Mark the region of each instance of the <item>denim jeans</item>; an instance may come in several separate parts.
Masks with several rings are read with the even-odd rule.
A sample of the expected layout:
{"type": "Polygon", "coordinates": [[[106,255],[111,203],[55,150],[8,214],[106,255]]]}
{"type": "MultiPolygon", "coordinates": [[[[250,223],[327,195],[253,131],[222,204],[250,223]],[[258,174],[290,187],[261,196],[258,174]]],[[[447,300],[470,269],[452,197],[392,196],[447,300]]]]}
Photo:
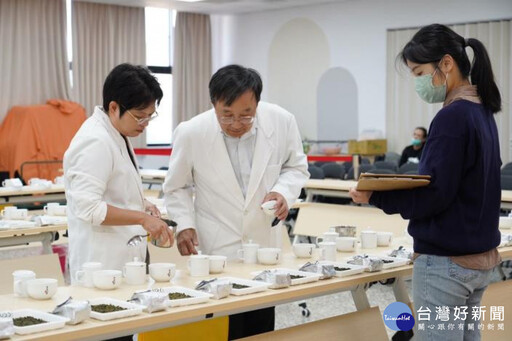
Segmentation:
{"type": "Polygon", "coordinates": [[[448,257],[429,255],[421,255],[414,261],[413,274],[413,298],[416,320],[414,340],[427,340],[437,341],[448,340],[452,341],[465,340],[480,340],[480,331],[477,326],[481,323],[486,324],[490,317],[489,307],[485,307],[485,320],[473,320],[473,307],[479,307],[483,293],[490,281],[494,269],[488,270],[475,270],[464,268],[456,264],[448,257]],[[463,313],[455,315],[455,312],[468,312],[465,321],[463,313]],[[469,329],[473,323],[474,330],[469,329]],[[465,311],[463,307],[468,307],[465,311]]]}

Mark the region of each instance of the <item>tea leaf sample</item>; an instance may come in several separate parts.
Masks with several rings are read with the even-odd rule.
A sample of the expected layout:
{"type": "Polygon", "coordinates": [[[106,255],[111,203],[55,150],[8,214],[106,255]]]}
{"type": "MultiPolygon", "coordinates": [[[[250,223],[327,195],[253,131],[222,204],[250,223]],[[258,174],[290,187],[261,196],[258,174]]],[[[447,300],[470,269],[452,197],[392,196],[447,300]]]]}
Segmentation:
{"type": "Polygon", "coordinates": [[[233,283],[232,286],[233,289],[243,289],[248,288],[251,286],[239,284],[235,283],[233,283]]]}
{"type": "Polygon", "coordinates": [[[47,321],[37,318],[30,316],[22,316],[24,317],[13,318],[13,322],[14,326],[19,327],[29,326],[34,325],[45,323],[47,323],[47,321]]]}
{"type": "Polygon", "coordinates": [[[177,292],[173,292],[168,294],[170,300],[181,299],[187,298],[191,298],[192,296],[183,293],[177,292]]]}
{"type": "Polygon", "coordinates": [[[91,310],[95,312],[102,313],[108,313],[126,310],[128,309],[122,307],[110,304],[99,304],[97,305],[91,305],[91,310]]]}

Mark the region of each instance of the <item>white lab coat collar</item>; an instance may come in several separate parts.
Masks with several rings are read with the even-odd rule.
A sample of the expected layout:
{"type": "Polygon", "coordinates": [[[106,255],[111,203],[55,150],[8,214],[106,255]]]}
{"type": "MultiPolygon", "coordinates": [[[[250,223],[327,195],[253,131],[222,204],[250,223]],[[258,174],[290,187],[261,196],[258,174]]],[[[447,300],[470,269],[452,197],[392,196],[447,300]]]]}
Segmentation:
{"type": "Polygon", "coordinates": [[[246,196],[244,197],[236,178],[225,144],[222,130],[215,114],[214,108],[209,112],[210,118],[209,128],[205,129],[204,134],[204,138],[208,140],[211,149],[209,154],[211,158],[211,162],[214,168],[224,183],[227,190],[233,194],[239,202],[244,202],[244,207],[247,207],[255,193],[262,178],[274,148],[270,138],[274,132],[274,128],[272,122],[265,120],[265,116],[256,114],[257,118],[252,129],[256,131],[256,143],[254,153],[250,178],[246,196]]]}
{"type": "MultiPolygon", "coordinates": [[[[101,106],[96,106],[93,113],[92,117],[100,122],[107,130],[109,134],[114,140],[119,149],[120,153],[126,161],[133,165],[132,160],[127,149],[125,140],[119,131],[115,128],[110,120],[109,115],[105,112],[101,106]]],[[[138,168],[138,163],[132,146],[129,138],[127,138],[128,146],[133,156],[133,160],[135,165],[131,167],[133,170],[132,174],[135,178],[136,182],[138,185],[139,189],[142,199],[144,198],[142,185],[140,176],[138,168]]]]}

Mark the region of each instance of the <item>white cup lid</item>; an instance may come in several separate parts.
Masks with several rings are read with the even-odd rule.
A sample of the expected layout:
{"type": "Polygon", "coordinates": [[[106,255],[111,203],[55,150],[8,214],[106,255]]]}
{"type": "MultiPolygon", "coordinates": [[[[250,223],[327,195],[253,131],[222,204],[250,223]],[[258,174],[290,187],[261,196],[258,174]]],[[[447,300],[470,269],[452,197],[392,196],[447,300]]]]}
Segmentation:
{"type": "Polygon", "coordinates": [[[27,270],[17,270],[12,273],[12,275],[16,277],[30,278],[34,277],[34,279],[36,275],[33,271],[27,270]]]}

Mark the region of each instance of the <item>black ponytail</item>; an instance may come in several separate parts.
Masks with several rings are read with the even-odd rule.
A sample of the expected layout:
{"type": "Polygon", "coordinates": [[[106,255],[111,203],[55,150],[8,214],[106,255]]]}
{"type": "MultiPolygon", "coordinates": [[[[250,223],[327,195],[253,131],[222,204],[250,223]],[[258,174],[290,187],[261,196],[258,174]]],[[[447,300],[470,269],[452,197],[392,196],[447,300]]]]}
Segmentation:
{"type": "Polygon", "coordinates": [[[495,82],[490,59],[484,45],[478,40],[470,37],[467,41],[467,45],[473,49],[474,53],[474,57],[471,69],[471,83],[477,86],[477,90],[483,105],[494,113],[501,111],[501,98],[499,90],[495,82]]]}
{"type": "Polygon", "coordinates": [[[477,91],[484,107],[494,114],[501,110],[501,96],[498,88],[495,82],[489,57],[483,44],[476,39],[471,38],[466,40],[445,25],[433,24],[421,28],[405,46],[402,51],[398,56],[406,65],[408,60],[419,64],[433,63],[437,65],[446,54],[450,55],[456,63],[463,77],[468,79],[471,75],[471,83],[477,87],[477,91]],[[466,45],[470,47],[474,50],[474,57],[472,66],[465,50],[466,45]]]}

